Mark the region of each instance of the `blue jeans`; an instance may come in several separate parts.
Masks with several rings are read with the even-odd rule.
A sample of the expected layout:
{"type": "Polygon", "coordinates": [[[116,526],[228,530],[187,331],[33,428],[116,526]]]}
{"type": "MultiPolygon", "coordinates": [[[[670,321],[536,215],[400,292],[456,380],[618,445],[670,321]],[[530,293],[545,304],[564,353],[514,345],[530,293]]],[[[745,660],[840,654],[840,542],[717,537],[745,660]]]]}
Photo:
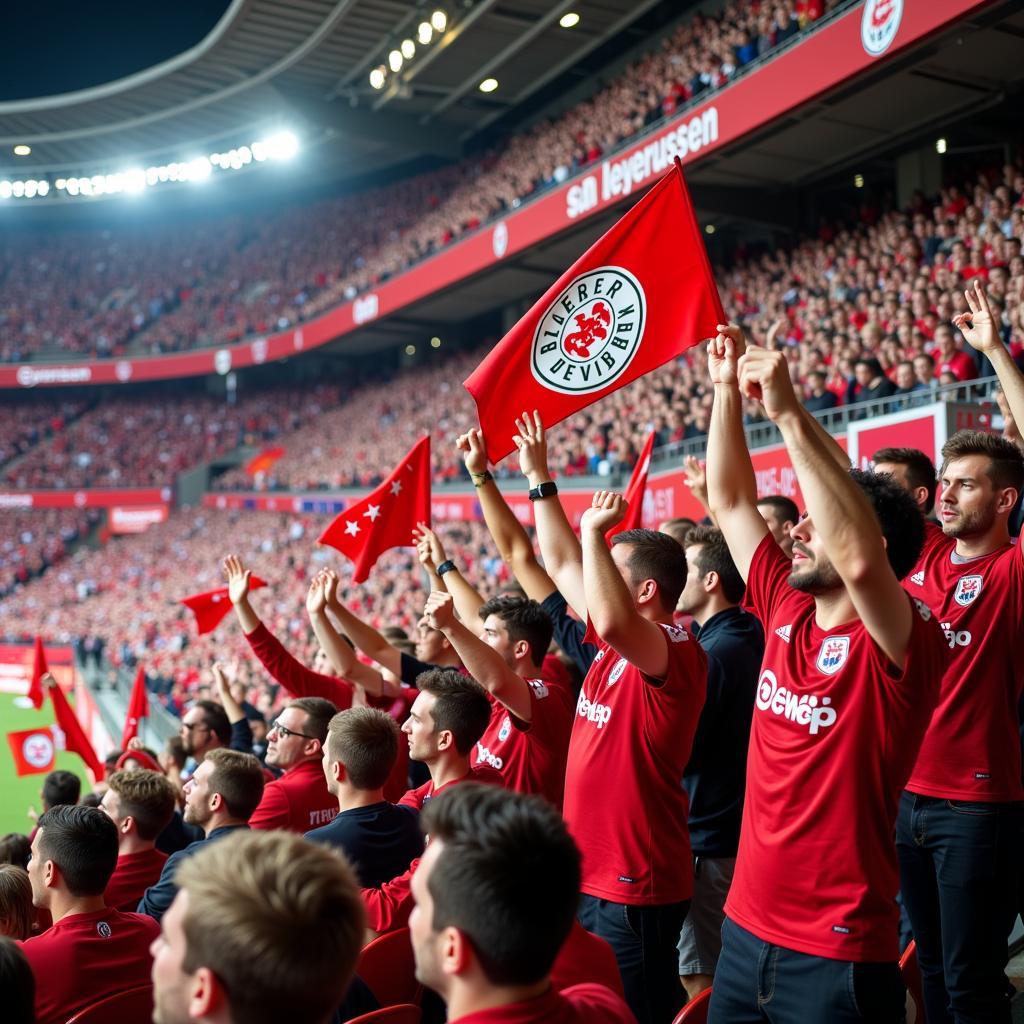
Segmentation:
{"type": "Polygon", "coordinates": [[[722,928],[723,945],[715,975],[709,1011],[708,1024],[850,1024],[867,1021],[877,1024],[902,1024],[905,1019],[905,993],[897,963],[865,963],[834,960],[801,953],[762,941],[727,917],[722,928]]]}
{"type": "Polygon", "coordinates": [[[604,939],[612,946],[619,967],[627,1002],[640,1024],[670,1024],[683,1005],[684,995],[677,969],[677,942],[689,908],[689,901],[659,906],[640,906],[620,904],[582,894],[578,918],[584,928],[604,939]]]}
{"type": "Polygon", "coordinates": [[[1024,805],[1017,803],[990,803],[941,799],[904,792],[900,800],[896,837],[901,877],[901,890],[916,941],[928,1024],[1009,1024],[1011,1016],[1003,970],[1007,959],[1007,941],[1017,910],[1015,896],[1019,882],[1021,817],[1024,805]]]}

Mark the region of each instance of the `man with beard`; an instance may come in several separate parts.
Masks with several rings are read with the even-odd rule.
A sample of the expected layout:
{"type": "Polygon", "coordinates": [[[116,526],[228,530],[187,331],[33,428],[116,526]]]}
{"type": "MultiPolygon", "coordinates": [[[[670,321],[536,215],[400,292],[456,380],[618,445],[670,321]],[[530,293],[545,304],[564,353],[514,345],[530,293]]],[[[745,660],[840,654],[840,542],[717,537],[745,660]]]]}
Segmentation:
{"type": "MultiPolygon", "coordinates": [[[[1018,709],[1024,682],[1024,550],[1010,543],[1008,523],[1024,483],[1024,454],[1009,440],[981,432],[959,431],[945,443],[940,477],[939,516],[943,534],[932,534],[906,588],[935,611],[945,635],[945,663],[939,702],[900,804],[897,839],[903,897],[917,943],[928,1023],[1010,1022],[1010,1007],[1005,995],[1006,940],[1016,914],[1021,861],[1021,818],[1024,811],[1018,709]]],[[[979,285],[965,294],[970,310],[954,321],[972,346],[992,362],[1014,419],[1024,423],[1024,379],[1001,339],[984,290],[979,285]]]]}
{"type": "Polygon", "coordinates": [[[264,774],[260,763],[253,755],[225,749],[217,749],[209,752],[185,786],[185,822],[199,827],[205,834],[205,838],[192,843],[167,859],[158,882],[145,891],[137,913],[146,914],[159,921],[170,906],[177,891],[175,876],[178,866],[201,849],[239,830],[249,830],[248,822],[262,797],[264,789],[264,774]]]}
{"type": "Polygon", "coordinates": [[[911,496],[885,477],[842,468],[822,431],[798,401],[783,354],[753,347],[744,354],[742,330],[729,324],[709,343],[708,362],[715,393],[707,456],[708,493],[712,511],[747,587],[746,603],[765,625],[766,646],[751,729],[745,798],[737,864],[728,900],[708,1020],[721,1024],[754,1021],[902,1022],[905,994],[897,963],[897,863],[892,839],[898,803],[935,704],[942,667],[941,634],[928,608],[911,600],[899,583],[920,553],[925,528],[911,496]],[[806,505],[807,513],[792,529],[793,557],[787,560],[758,511],[755,477],[743,430],[743,398],[758,400],[782,434],[806,505]]]}

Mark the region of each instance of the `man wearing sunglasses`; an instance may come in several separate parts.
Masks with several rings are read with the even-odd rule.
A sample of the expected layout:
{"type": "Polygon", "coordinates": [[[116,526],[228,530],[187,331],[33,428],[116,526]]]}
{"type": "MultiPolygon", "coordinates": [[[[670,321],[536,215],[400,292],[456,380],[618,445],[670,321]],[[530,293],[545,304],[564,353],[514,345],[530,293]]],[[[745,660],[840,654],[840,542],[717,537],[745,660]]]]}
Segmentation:
{"type": "Polygon", "coordinates": [[[303,834],[312,829],[328,824],[338,813],[338,800],[329,793],[322,768],[323,749],[330,721],[338,711],[337,707],[325,698],[303,697],[291,701],[280,713],[267,734],[268,745],[266,763],[285,774],[267,785],[261,801],[249,822],[251,828],[262,830],[287,830],[303,834]]]}

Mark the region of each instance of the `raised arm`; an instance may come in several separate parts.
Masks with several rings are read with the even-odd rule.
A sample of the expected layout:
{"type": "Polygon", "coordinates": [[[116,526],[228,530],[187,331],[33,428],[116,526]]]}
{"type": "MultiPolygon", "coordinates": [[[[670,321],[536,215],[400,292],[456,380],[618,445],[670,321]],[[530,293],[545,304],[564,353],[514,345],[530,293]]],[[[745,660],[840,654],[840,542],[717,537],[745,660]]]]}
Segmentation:
{"type": "MultiPolygon", "coordinates": [[[[583,580],[582,554],[580,544],[556,495],[534,500],[534,510],[538,538],[545,569],[567,601],[581,619],[587,619],[587,609],[583,580]]],[[[532,415],[525,412],[515,422],[517,432],[513,439],[519,450],[520,466],[532,489],[553,481],[547,463],[547,450],[545,432],[539,413],[535,411],[532,415]]]]}
{"type": "Polygon", "coordinates": [[[612,557],[606,538],[607,531],[621,523],[629,506],[621,495],[598,490],[593,497],[591,507],[584,512],[581,522],[581,532],[584,586],[591,624],[597,635],[648,677],[663,679],[668,669],[668,642],[662,628],[639,613],[620,571],[612,557]]]}
{"type": "Polygon", "coordinates": [[[245,635],[249,635],[256,630],[261,621],[252,608],[248,598],[251,570],[246,569],[241,559],[235,555],[228,555],[223,562],[223,570],[228,584],[229,598],[245,635]]]}
{"type": "Polygon", "coordinates": [[[912,627],[912,609],[907,596],[887,560],[882,529],[867,497],[807,423],[801,404],[794,391],[783,355],[752,346],[739,362],[741,392],[762,402],[769,418],[779,427],[795,470],[810,520],[832,565],[843,582],[859,616],[877,644],[895,665],[904,666],[912,627]]]}
{"type": "Polygon", "coordinates": [[[212,667],[212,672],[217,688],[218,698],[224,709],[228,719],[232,725],[246,718],[243,707],[235,700],[230,691],[230,684],[224,667],[220,662],[215,662],[212,667]]]}
{"type": "Polygon", "coordinates": [[[1024,375],[1017,366],[1000,336],[994,315],[991,310],[985,290],[980,281],[975,281],[974,287],[964,292],[970,311],[956,316],[953,322],[973,348],[987,357],[995,370],[1009,411],[1016,425],[1024,424],[1024,375]]]}
{"type": "Polygon", "coordinates": [[[456,611],[462,621],[471,632],[478,634],[482,631],[483,624],[478,611],[484,603],[483,599],[473,586],[466,580],[458,566],[453,561],[442,577],[438,575],[437,568],[449,560],[444,548],[436,533],[424,523],[419,523],[412,537],[417,545],[417,554],[420,562],[430,577],[432,590],[449,592],[454,599],[456,611]]]}
{"type": "Polygon", "coordinates": [[[714,517],[711,510],[708,499],[707,478],[705,465],[693,455],[687,455],[684,460],[683,468],[684,478],[683,482],[695,499],[701,506],[705,514],[714,522],[714,517]]]}
{"type": "Polygon", "coordinates": [[[338,675],[351,684],[361,687],[375,696],[396,696],[399,689],[397,685],[386,681],[380,672],[359,662],[352,647],[340,636],[329,621],[326,610],[329,595],[336,586],[336,576],[322,571],[312,581],[307,595],[306,606],[310,621],[318,641],[338,675]]]}
{"type": "Polygon", "coordinates": [[[328,608],[337,620],[342,630],[363,653],[397,677],[401,676],[401,652],[391,644],[376,630],[360,619],[342,604],[335,588],[328,596],[328,608]]]}
{"type": "Polygon", "coordinates": [[[452,644],[469,673],[522,722],[531,722],[532,706],[528,683],[511,669],[497,651],[471,633],[469,629],[455,618],[455,605],[451,595],[436,590],[429,595],[424,614],[432,628],[440,630],[452,644]]]}
{"type": "Polygon", "coordinates": [[[456,446],[463,453],[465,464],[476,490],[486,525],[504,562],[530,598],[541,603],[555,591],[556,587],[551,577],[538,562],[533,545],[525,529],[516,517],[487,468],[487,457],[481,430],[474,428],[458,438],[456,446]]]}
{"type": "Polygon", "coordinates": [[[742,332],[736,324],[718,326],[719,333],[708,345],[709,374],[714,385],[714,396],[706,455],[707,490],[711,516],[723,533],[738,570],[745,581],[755,552],[769,529],[757,508],[757,490],[754,472],[744,433],[742,411],[743,404],[738,385],[737,363],[744,350],[745,344],[742,332]]]}

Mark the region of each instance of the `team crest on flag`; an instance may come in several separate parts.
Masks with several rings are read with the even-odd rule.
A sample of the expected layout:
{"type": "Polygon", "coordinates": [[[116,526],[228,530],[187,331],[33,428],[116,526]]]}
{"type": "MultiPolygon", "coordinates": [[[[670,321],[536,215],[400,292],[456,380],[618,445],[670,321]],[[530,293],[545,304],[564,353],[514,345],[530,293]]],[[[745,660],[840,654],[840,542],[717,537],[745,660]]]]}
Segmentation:
{"type": "Polygon", "coordinates": [[[845,663],[849,653],[850,639],[847,635],[837,637],[828,637],[823,641],[818,655],[816,664],[819,671],[829,675],[835,674],[845,663]]]}
{"type": "Polygon", "coordinates": [[[45,732],[35,732],[23,740],[22,747],[22,756],[27,764],[36,769],[41,769],[47,767],[53,762],[55,754],[53,738],[45,732]]]}
{"type": "Polygon", "coordinates": [[[959,578],[954,594],[954,600],[960,605],[965,607],[971,604],[981,592],[983,583],[982,575],[970,575],[959,578]]]}
{"type": "Polygon", "coordinates": [[[557,393],[579,395],[604,389],[625,372],[639,349],[646,320],[646,298],[639,280],[622,267],[604,266],[577,276],[551,304],[538,322],[531,353],[531,370],[538,383],[557,393]]]}

